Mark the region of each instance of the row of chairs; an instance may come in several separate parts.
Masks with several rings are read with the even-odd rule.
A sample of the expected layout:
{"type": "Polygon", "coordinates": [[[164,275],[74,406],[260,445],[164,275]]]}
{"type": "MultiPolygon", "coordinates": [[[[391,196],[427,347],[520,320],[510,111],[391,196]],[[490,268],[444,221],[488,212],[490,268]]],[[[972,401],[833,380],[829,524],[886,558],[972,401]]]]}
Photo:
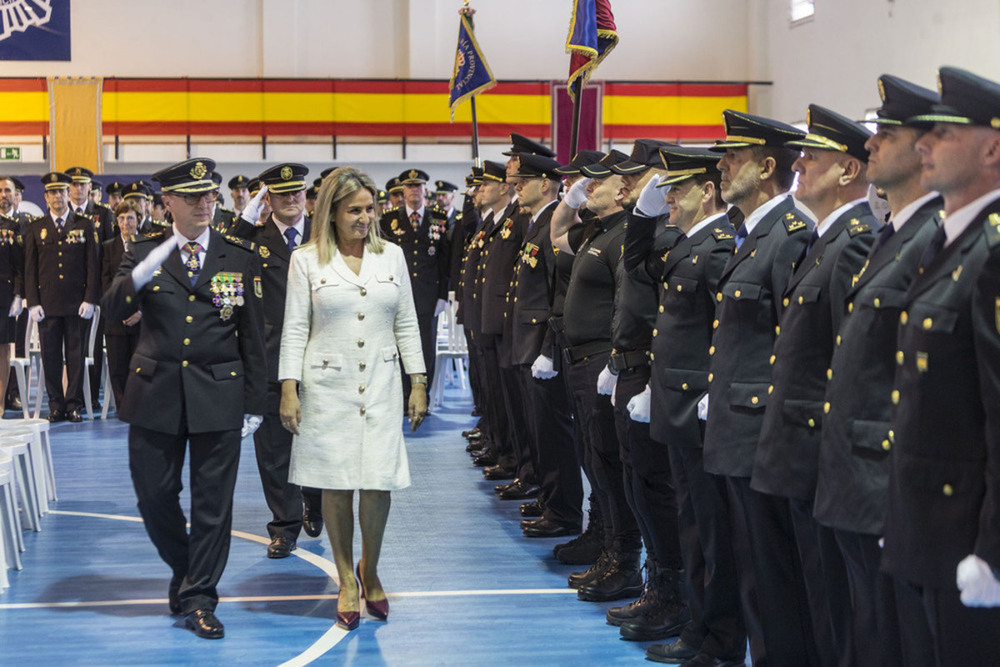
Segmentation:
{"type": "MultiPolygon", "coordinates": [[[[26,336],[25,357],[12,356],[10,361],[11,369],[17,379],[24,419],[40,418],[44,394],[44,372],[37,323],[28,318],[26,336]],[[34,395],[35,399],[33,409],[30,402],[32,381],[37,384],[34,395]]],[[[100,307],[96,305],[87,340],[87,351],[85,359],[84,388],[85,411],[88,419],[95,419],[91,397],[90,370],[95,362],[94,350],[97,338],[100,307]]],[[[110,408],[115,407],[113,393],[110,386],[110,378],[106,355],[103,355],[101,382],[105,399],[101,414],[101,419],[106,419],[110,408]]]]}
{"type": "Polygon", "coordinates": [[[438,319],[436,357],[433,382],[428,395],[429,407],[439,407],[444,403],[445,385],[457,383],[463,394],[469,391],[467,381],[468,363],[468,348],[463,326],[457,322],[458,303],[454,298],[454,292],[450,292],[447,307],[438,319]]]}
{"type": "Polygon", "coordinates": [[[29,418],[18,420],[0,420],[0,544],[0,591],[9,586],[8,569],[22,570],[21,554],[26,550],[22,532],[24,528],[37,532],[42,531],[41,518],[49,512],[49,503],[57,500],[56,488],[48,421],[44,419],[29,418]]]}

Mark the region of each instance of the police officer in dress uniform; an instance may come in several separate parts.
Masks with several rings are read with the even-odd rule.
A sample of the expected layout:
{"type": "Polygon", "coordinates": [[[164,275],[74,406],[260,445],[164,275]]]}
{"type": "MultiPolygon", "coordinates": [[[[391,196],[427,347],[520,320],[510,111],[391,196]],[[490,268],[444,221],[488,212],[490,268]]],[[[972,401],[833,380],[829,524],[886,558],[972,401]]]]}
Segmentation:
{"type": "Polygon", "coordinates": [[[150,234],[156,231],[161,231],[161,224],[153,220],[151,211],[152,209],[153,191],[149,184],[142,180],[133,182],[121,189],[123,199],[135,201],[143,211],[143,217],[139,220],[138,235],[144,235],[150,234]]]}
{"type": "Polygon", "coordinates": [[[569,584],[578,590],[578,598],[590,601],[605,601],[637,596],[642,591],[642,578],[639,565],[641,541],[637,525],[625,498],[622,466],[610,397],[597,392],[598,377],[606,367],[610,356],[614,299],[624,275],[616,270],[621,258],[627,213],[622,209],[619,194],[622,184],[621,176],[612,172],[609,165],[626,161],[629,156],[613,150],[598,163],[582,167],[581,173],[588,178],[574,184],[553,215],[550,230],[551,241],[562,251],[576,255],[564,305],[564,321],[567,346],[564,356],[571,383],[575,418],[581,421],[583,443],[579,455],[603,516],[604,540],[602,553],[592,568],[570,576],[569,584]],[[568,233],[576,218],[576,210],[585,204],[596,216],[581,238],[568,233]]]}
{"type": "MultiPolygon", "coordinates": [[[[99,259],[103,248],[103,244],[117,235],[117,226],[113,210],[91,200],[94,172],[82,167],[71,167],[64,172],[72,178],[69,192],[70,198],[70,206],[76,214],[88,217],[92,221],[99,239],[98,249],[99,259]]],[[[93,349],[94,364],[88,370],[89,374],[91,397],[91,405],[95,415],[101,412],[100,395],[104,353],[103,345],[105,318],[101,317],[94,332],[95,342],[93,349]]],[[[85,339],[84,345],[88,346],[89,340],[85,339]]]]}
{"type": "Polygon", "coordinates": [[[386,191],[388,195],[390,209],[394,209],[403,206],[404,202],[403,193],[403,187],[400,181],[400,177],[392,177],[386,184],[386,191]]]}
{"type": "MultiPolygon", "coordinates": [[[[107,350],[109,377],[116,407],[120,410],[123,402],[125,387],[128,379],[131,358],[136,348],[141,327],[141,313],[136,312],[124,320],[108,319],[105,329],[105,342],[107,350]]],[[[101,278],[103,291],[107,291],[112,284],[127,251],[135,241],[135,234],[141,210],[133,199],[119,204],[116,217],[116,225],[119,232],[114,239],[107,241],[103,244],[101,278]]]]}
{"type": "Polygon", "coordinates": [[[122,192],[123,185],[117,181],[113,181],[104,188],[105,193],[109,199],[107,205],[113,212],[122,199],[123,199],[122,192]]]}
{"type": "Polygon", "coordinates": [[[865,143],[870,153],[867,172],[869,183],[885,191],[892,213],[846,295],[839,314],[844,319],[835,338],[830,377],[826,391],[819,456],[814,515],[819,524],[832,529],[846,568],[853,607],[852,631],[855,664],[873,667],[900,664],[901,648],[891,579],[879,571],[882,551],[878,543],[884,532],[889,459],[892,447],[890,425],[892,407],[890,396],[896,366],[897,330],[906,290],[917,272],[919,262],[936,228],[944,200],[935,192],[928,192],[920,186],[921,166],[915,144],[925,130],[903,124],[908,118],[927,113],[941,100],[937,93],[890,75],[881,76],[878,85],[882,105],[875,120],[878,132],[865,143]]]}
{"type": "Polygon", "coordinates": [[[435,199],[436,206],[447,213],[449,237],[450,238],[453,232],[456,220],[459,213],[454,206],[454,199],[458,189],[456,185],[443,180],[438,180],[434,182],[434,188],[431,192],[435,199]]]}
{"type": "Polygon", "coordinates": [[[918,271],[908,289],[900,316],[896,375],[890,399],[895,406],[889,432],[891,452],[883,568],[894,577],[905,664],[967,665],[992,663],[1000,653],[1000,470],[1000,422],[996,421],[1000,402],[1000,211],[1000,84],[963,70],[944,66],[939,73],[941,104],[909,121],[932,127],[916,144],[922,163],[921,185],[943,195],[946,217],[923,254],[918,271]]]}
{"type": "MultiPolygon", "coordinates": [[[[398,177],[404,196],[404,205],[390,211],[380,220],[382,236],[401,246],[411,272],[411,283],[421,336],[429,386],[433,381],[436,353],[437,316],[447,305],[450,252],[447,234],[447,218],[444,211],[423,205],[429,176],[420,169],[408,169],[398,177]]],[[[404,372],[404,407],[409,393],[409,377],[404,372]]]]}
{"type": "MultiPolygon", "coordinates": [[[[549,235],[550,220],[558,201],[557,197],[562,177],[556,170],[561,166],[558,161],[541,155],[521,154],[516,174],[518,200],[531,216],[515,266],[510,293],[513,305],[510,315],[512,339],[512,361],[518,371],[520,384],[513,400],[522,401],[525,408],[529,435],[535,451],[536,471],[542,517],[521,524],[526,537],[554,537],[578,533],[582,526],[582,479],[575,449],[571,404],[566,386],[553,367],[554,333],[548,324],[557,287],[556,257],[549,235]]],[[[500,496],[518,489],[513,482],[500,496]]]]}
{"type": "MultiPolygon", "coordinates": [[[[22,238],[21,245],[22,267],[20,273],[23,282],[23,243],[28,227],[28,223],[33,217],[29,213],[17,211],[17,194],[18,186],[16,181],[13,177],[0,175],[0,216],[10,219],[17,225],[17,233],[22,238]]],[[[19,357],[24,357],[24,345],[27,322],[27,311],[22,307],[17,316],[7,325],[12,329],[11,341],[15,343],[15,354],[19,357]]],[[[5,401],[5,409],[12,410],[22,410],[18,384],[15,376],[11,375],[7,384],[7,389],[5,401]]],[[[23,298],[24,293],[23,289],[17,293],[23,298]]]]}
{"type": "MultiPolygon", "coordinates": [[[[15,341],[15,328],[18,315],[23,311],[24,277],[24,255],[23,238],[17,222],[13,219],[4,215],[0,215],[0,396],[5,395],[10,372],[10,343],[15,341]]],[[[10,187],[12,192],[12,184],[6,177],[0,176],[0,188],[10,187]]]]}
{"type": "Polygon", "coordinates": [[[249,201],[250,197],[248,186],[250,180],[247,176],[240,174],[230,179],[227,183],[233,202],[233,208],[234,216],[239,216],[249,201]]]}
{"type": "Polygon", "coordinates": [[[240,217],[232,230],[232,235],[254,242],[261,264],[264,318],[268,367],[268,392],[267,407],[262,425],[254,434],[257,463],[266,501],[273,517],[267,528],[271,541],[267,549],[268,558],[285,558],[295,549],[300,529],[304,527],[308,536],[317,537],[322,530],[321,500],[319,490],[301,488],[287,480],[293,434],[282,426],[279,413],[281,385],[277,380],[278,361],[284,314],[288,271],[292,250],[310,239],[311,222],[304,213],[307,167],[296,163],[284,163],[273,166],[260,174],[260,181],[268,187],[267,195],[272,214],[257,227],[240,217]]]}
{"type": "Polygon", "coordinates": [[[25,289],[30,315],[38,324],[47,393],[49,397],[49,421],[82,421],[85,345],[91,319],[101,294],[98,236],[89,217],[76,214],[69,206],[70,177],[63,173],[51,172],[42,177],[48,213],[30,224],[25,246],[25,289]],[[64,348],[67,381],[65,394],[62,385],[64,348]]]}
{"type": "Polygon", "coordinates": [[[872,133],[863,125],[814,103],[807,110],[808,135],[786,145],[803,151],[792,167],[799,175],[796,197],[820,219],[783,293],[780,329],[771,356],[771,384],[751,480],[751,489],[787,501],[810,606],[813,634],[822,664],[854,664],[851,631],[851,603],[844,564],[831,531],[816,524],[812,515],[825,389],[830,374],[829,365],[844,312],[841,306],[871,247],[878,224],[867,201],[868,185],[866,175],[868,152],[864,145],[872,133]]]}
{"type": "MultiPolygon", "coordinates": [[[[222,233],[229,233],[239,214],[234,211],[223,206],[224,201],[221,193],[217,193],[217,197],[215,205],[213,209],[213,228],[222,233]]],[[[215,184],[220,187],[223,179],[221,174],[217,172],[213,172],[212,179],[215,184]]]]}
{"type": "MultiPolygon", "coordinates": [[[[717,154],[698,148],[670,146],[659,149],[668,174],[662,181],[650,180],[644,191],[670,186],[666,196],[671,222],[685,234],[668,252],[654,251],[654,222],[633,215],[626,236],[625,263],[630,272],[644,271],[662,284],[650,355],[651,375],[648,390],[632,399],[628,406],[632,420],[650,422],[650,437],[666,449],[675,492],[690,619],[684,626],[676,643],[648,647],[646,658],[660,662],[733,665],[744,664],[746,636],[741,616],[738,583],[729,523],[725,482],[720,477],[704,473],[701,451],[705,415],[698,412],[698,402],[708,389],[709,350],[715,312],[718,281],[734,246],[735,231],[721,196],[721,177],[717,154]]],[[[642,598],[636,606],[608,610],[608,622],[617,621],[626,627],[643,614],[642,598]]],[[[647,192],[641,193],[638,210],[654,209],[647,192]]]]}
{"type": "Polygon", "coordinates": [[[745,619],[753,661],[772,660],[777,664],[814,664],[818,662],[801,571],[797,560],[788,503],[750,489],[750,479],[764,414],[771,369],[769,361],[777,333],[784,292],[811,233],[811,224],[787,193],[793,182],[792,165],[799,152],[784,146],[787,141],[803,138],[803,133],[788,124],[728,109],[723,113],[727,137],[710,149],[724,154],[719,163],[723,199],[746,215],[735,236],[736,250],[723,271],[716,296],[718,325],[713,336],[707,405],[707,418],[703,452],[705,471],[725,476],[728,486],[745,619]],[[739,547],[749,539],[749,550],[739,547]]]}
{"type": "Polygon", "coordinates": [[[185,626],[203,638],[222,638],[225,629],[213,613],[219,599],[216,588],[228,558],[233,498],[241,439],[254,431],[261,421],[266,401],[266,368],[259,260],[251,242],[223,236],[209,227],[217,188],[211,177],[214,161],[197,157],[156,172],[154,179],[162,186],[164,201],[174,220],[171,231],[138,240],[123,261],[118,275],[103,301],[110,318],[121,320],[141,308],[143,325],[120,415],[129,425],[129,461],[140,512],[152,542],[173,573],[168,593],[171,613],[185,615],[185,626]],[[186,448],[190,447],[191,532],[178,500],[186,448]]]}

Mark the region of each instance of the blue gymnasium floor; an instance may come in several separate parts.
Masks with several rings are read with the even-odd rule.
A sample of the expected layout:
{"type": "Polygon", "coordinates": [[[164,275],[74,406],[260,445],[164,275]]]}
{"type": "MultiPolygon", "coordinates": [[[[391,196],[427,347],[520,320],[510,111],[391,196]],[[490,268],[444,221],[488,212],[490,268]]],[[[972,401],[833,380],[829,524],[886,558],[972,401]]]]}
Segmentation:
{"type": "MultiPolygon", "coordinates": [[[[331,665],[576,665],[643,664],[646,644],[621,641],[617,629],[604,623],[605,604],[580,602],[566,584],[566,576],[577,568],[560,564],[551,556],[551,547],[562,539],[524,539],[519,530],[518,502],[498,500],[465,453],[460,431],[471,426],[470,401],[449,395],[450,406],[437,409],[416,434],[406,433],[413,486],[394,495],[379,572],[393,607],[387,624],[362,616],[360,628],[348,634],[335,627],[337,585],[328,540],[303,536],[291,558],[271,561],[265,557],[267,510],[263,500],[251,439],[244,440],[235,503],[232,549],[219,590],[222,599],[216,612],[227,628],[224,640],[204,640],[183,629],[183,619],[169,616],[165,600],[169,574],[149,541],[139,519],[127,467],[126,426],[116,420],[54,425],[52,439],[59,498],[43,521],[41,533],[25,532],[24,570],[10,571],[11,588],[0,594],[0,665],[331,665]]],[[[361,555],[357,531],[355,555],[361,555]]]]}

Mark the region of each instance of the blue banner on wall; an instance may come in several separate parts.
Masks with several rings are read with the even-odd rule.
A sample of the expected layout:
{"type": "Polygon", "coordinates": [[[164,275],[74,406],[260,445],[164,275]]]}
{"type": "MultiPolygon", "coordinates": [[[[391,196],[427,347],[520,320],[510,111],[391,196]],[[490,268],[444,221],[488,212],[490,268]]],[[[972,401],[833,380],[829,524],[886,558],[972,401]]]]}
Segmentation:
{"type": "Polygon", "coordinates": [[[0,0],[0,61],[71,61],[70,0],[0,0]]]}

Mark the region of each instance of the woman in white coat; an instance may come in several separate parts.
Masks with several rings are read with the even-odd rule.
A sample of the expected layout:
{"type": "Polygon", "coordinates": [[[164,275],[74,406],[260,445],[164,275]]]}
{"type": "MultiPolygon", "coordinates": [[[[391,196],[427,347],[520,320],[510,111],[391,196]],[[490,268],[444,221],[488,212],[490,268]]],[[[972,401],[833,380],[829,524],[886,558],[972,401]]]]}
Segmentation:
{"type": "Polygon", "coordinates": [[[402,402],[400,358],[409,372],[413,389],[407,408],[413,431],[420,425],[427,411],[426,380],[420,336],[405,260],[401,248],[380,238],[375,211],[377,188],[366,174],[349,166],[330,172],[320,187],[312,225],[312,240],[294,251],[290,264],[278,376],[282,383],[280,413],[283,425],[294,433],[289,478],[295,484],[322,489],[322,511],[340,581],[337,616],[339,625],[351,631],[358,625],[360,614],[359,594],[364,597],[369,615],[385,621],[389,605],[376,570],[390,504],[390,491],[408,486],[410,479],[399,414],[402,402]],[[359,516],[362,538],[362,553],[355,580],[353,557],[353,489],[360,489],[359,516]]]}

